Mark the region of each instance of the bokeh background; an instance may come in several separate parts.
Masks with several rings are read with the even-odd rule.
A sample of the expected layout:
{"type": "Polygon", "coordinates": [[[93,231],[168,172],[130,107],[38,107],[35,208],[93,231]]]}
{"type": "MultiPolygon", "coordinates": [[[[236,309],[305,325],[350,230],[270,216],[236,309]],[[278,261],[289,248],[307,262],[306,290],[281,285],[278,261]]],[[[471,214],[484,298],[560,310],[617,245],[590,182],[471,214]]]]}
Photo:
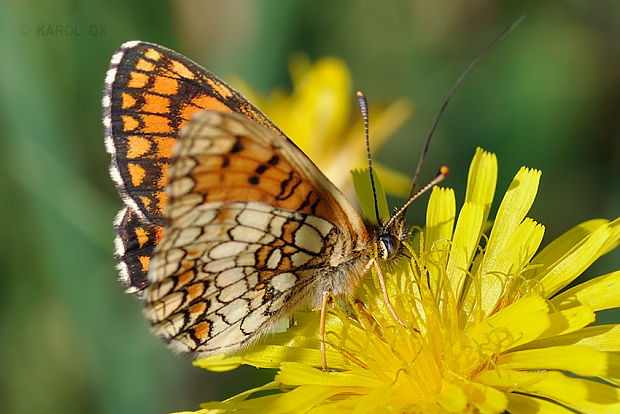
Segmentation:
{"type": "MultiPolygon", "coordinates": [[[[10,413],[155,413],[197,408],[200,402],[224,398],[272,379],[272,373],[247,368],[224,374],[213,374],[191,366],[191,361],[171,354],[160,341],[150,335],[137,299],[123,294],[116,280],[112,251],[112,220],[121,203],[107,173],[109,158],[103,147],[100,101],[103,81],[110,56],[123,41],[140,38],[178,50],[226,79],[237,76],[265,95],[275,88],[290,88],[288,60],[299,51],[312,59],[334,55],[349,64],[355,88],[364,89],[372,103],[388,103],[404,96],[415,104],[415,114],[374,157],[385,164],[410,174],[433,118],[455,79],[498,33],[521,13],[527,14],[526,20],[481,63],[458,91],[439,128],[426,163],[425,176],[430,178],[440,164],[448,164],[453,172],[446,183],[456,189],[457,202],[463,201],[467,167],[477,145],[498,154],[500,172],[498,191],[504,191],[521,164],[543,169],[542,184],[530,216],[547,226],[544,244],[579,222],[595,217],[616,218],[620,211],[620,2],[579,0],[529,1],[312,1],[109,1],[105,2],[2,0],[0,14],[0,176],[2,232],[0,254],[0,411],[10,413]]],[[[620,257],[616,250],[602,259],[587,272],[592,276],[620,268],[620,257]]],[[[423,202],[409,212],[412,223],[423,223],[423,202]]],[[[619,313],[609,312],[601,316],[606,321],[619,321],[619,313]]]]}

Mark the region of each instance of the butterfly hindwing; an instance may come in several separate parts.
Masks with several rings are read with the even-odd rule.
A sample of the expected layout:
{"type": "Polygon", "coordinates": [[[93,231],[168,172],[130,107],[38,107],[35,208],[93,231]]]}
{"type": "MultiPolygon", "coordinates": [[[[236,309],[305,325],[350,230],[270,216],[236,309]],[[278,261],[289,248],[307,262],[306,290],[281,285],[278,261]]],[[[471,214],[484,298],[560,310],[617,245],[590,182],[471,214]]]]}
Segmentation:
{"type": "Polygon", "coordinates": [[[156,247],[149,276],[153,284],[146,289],[145,297],[147,318],[152,322],[156,334],[165,338],[178,351],[200,353],[229,352],[252,341],[304,302],[315,307],[324,289],[339,294],[348,293],[360,273],[361,258],[365,253],[368,236],[358,213],[299,149],[280,136],[237,114],[207,111],[197,114],[183,131],[169,171],[170,183],[165,189],[170,201],[164,213],[168,223],[163,241],[156,247]]]}
{"type": "Polygon", "coordinates": [[[174,170],[169,172],[170,182],[166,191],[172,202],[182,204],[182,208],[174,206],[165,214],[168,221],[192,207],[187,197],[194,197],[194,205],[218,201],[260,201],[279,208],[319,216],[337,225],[352,235],[365,233],[365,227],[359,214],[343,195],[308,158],[304,153],[287,139],[279,136],[238,114],[213,111],[204,111],[196,114],[181,134],[181,142],[175,147],[174,170]]]}
{"type": "Polygon", "coordinates": [[[318,273],[329,269],[325,260],[333,249],[332,242],[338,235],[337,229],[330,223],[319,218],[276,208],[260,202],[218,202],[198,206],[177,220],[166,231],[166,236],[157,249],[153,262],[152,276],[159,278],[145,291],[146,317],[152,322],[155,334],[165,338],[177,351],[207,353],[233,350],[256,338],[300,303],[305,291],[313,284],[318,273]],[[295,244],[305,237],[302,245],[295,244]]]}

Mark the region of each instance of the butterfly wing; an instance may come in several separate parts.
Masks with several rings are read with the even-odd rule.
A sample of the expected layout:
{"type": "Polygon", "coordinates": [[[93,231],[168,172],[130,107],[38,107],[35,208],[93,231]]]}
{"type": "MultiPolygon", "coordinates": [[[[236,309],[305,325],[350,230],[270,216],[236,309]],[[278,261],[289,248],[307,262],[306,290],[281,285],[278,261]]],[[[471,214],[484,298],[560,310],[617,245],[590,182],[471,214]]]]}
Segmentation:
{"type": "Polygon", "coordinates": [[[124,43],[112,57],[106,76],[102,102],[106,149],[112,156],[110,173],[128,209],[123,212],[116,224],[117,238],[116,249],[121,281],[129,293],[141,291],[147,283],[148,253],[157,242],[156,236],[164,224],[162,213],[167,200],[163,189],[168,179],[167,171],[170,165],[173,147],[179,136],[179,132],[195,112],[204,109],[214,109],[241,113],[279,135],[285,136],[267,117],[235,91],[214,75],[182,55],[158,45],[139,41],[124,43]],[[143,237],[151,237],[147,242],[143,237]]]}
{"type": "Polygon", "coordinates": [[[141,220],[137,214],[127,207],[123,207],[118,213],[114,222],[115,235],[115,256],[119,273],[119,280],[126,293],[139,294],[149,285],[148,277],[148,271],[154,248],[161,241],[163,227],[151,225],[141,220]]]}
{"type": "Polygon", "coordinates": [[[170,181],[166,189],[169,201],[164,214],[169,223],[161,243],[156,247],[149,275],[152,283],[145,292],[146,312],[156,334],[163,337],[178,351],[202,353],[231,352],[254,340],[303,303],[318,306],[322,292],[328,290],[338,294],[351,293],[359,277],[369,237],[361,217],[345,198],[298,148],[285,138],[238,114],[206,111],[196,114],[182,132],[169,173],[170,181]]]}

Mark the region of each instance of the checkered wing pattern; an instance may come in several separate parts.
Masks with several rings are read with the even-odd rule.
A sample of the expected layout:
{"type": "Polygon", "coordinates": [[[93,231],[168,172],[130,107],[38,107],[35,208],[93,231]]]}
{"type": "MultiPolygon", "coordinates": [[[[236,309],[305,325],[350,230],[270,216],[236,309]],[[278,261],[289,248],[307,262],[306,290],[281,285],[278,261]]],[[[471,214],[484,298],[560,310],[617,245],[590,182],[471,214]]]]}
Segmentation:
{"type": "Polygon", "coordinates": [[[210,72],[183,56],[159,45],[137,41],[124,43],[112,57],[106,77],[102,102],[106,150],[112,155],[110,174],[118,189],[127,209],[120,212],[116,222],[116,253],[121,281],[127,292],[139,292],[148,284],[147,275],[150,258],[148,254],[159,240],[159,235],[164,224],[163,212],[167,199],[163,189],[168,181],[167,171],[170,165],[172,150],[181,130],[195,112],[206,109],[237,112],[278,134],[284,136],[263,114],[239,94],[210,72]]]}
{"type": "Polygon", "coordinates": [[[115,233],[115,255],[119,272],[119,279],[126,293],[133,293],[140,294],[148,284],[148,271],[154,248],[162,238],[163,227],[151,225],[143,221],[129,207],[124,207],[118,213],[114,223],[115,233]]]}
{"type": "Polygon", "coordinates": [[[156,246],[149,273],[151,284],[145,291],[146,315],[151,322],[155,333],[168,341],[173,349],[186,353],[208,354],[234,351],[258,338],[301,305],[318,306],[322,292],[328,290],[336,294],[350,294],[357,284],[363,266],[367,261],[369,236],[360,216],[344,197],[294,144],[280,135],[239,114],[211,111],[197,113],[184,129],[175,148],[166,193],[169,200],[164,216],[167,223],[162,241],[156,246]]]}

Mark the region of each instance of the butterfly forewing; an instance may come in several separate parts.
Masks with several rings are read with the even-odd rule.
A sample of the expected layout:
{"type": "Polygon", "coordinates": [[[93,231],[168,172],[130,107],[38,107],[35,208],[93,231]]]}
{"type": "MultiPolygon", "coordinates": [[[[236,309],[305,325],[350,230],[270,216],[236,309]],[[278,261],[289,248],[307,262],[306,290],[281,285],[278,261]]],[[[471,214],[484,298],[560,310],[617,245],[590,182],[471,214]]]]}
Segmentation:
{"type": "Polygon", "coordinates": [[[161,239],[163,227],[151,225],[142,220],[129,207],[125,207],[118,212],[114,223],[115,233],[115,254],[119,276],[119,280],[127,293],[135,293],[140,294],[149,283],[148,278],[148,272],[154,249],[161,239]]]}
{"type": "Polygon", "coordinates": [[[108,151],[113,155],[112,175],[127,203],[142,219],[159,224],[166,199],[162,189],[167,181],[167,171],[173,146],[181,129],[196,111],[203,109],[215,109],[223,111],[236,111],[275,131],[280,132],[262,113],[219,79],[195,63],[175,52],[158,45],[142,42],[127,42],[113,55],[106,79],[106,88],[104,92],[104,118],[108,151]]]}
{"type": "Polygon", "coordinates": [[[145,292],[146,314],[153,324],[155,333],[169,340],[175,349],[185,352],[197,351],[204,354],[232,351],[254,340],[302,304],[317,306],[323,291],[329,290],[337,294],[349,293],[354,288],[366,255],[369,236],[358,213],[297,147],[281,136],[238,114],[208,111],[197,114],[182,132],[169,173],[170,182],[165,189],[170,201],[164,213],[168,223],[162,242],[156,247],[149,274],[152,284],[145,292]]]}
{"type": "Polygon", "coordinates": [[[163,212],[167,199],[163,189],[168,181],[168,170],[174,145],[182,128],[196,111],[207,109],[238,112],[280,135],[284,135],[262,113],[235,91],[211,73],[182,55],[158,45],[139,41],[124,43],[112,57],[106,76],[102,102],[106,149],[112,156],[110,172],[128,210],[120,213],[115,227],[117,235],[116,252],[121,281],[127,292],[135,293],[141,291],[147,283],[146,273],[148,269],[149,252],[158,241],[163,219],[163,212]]]}

